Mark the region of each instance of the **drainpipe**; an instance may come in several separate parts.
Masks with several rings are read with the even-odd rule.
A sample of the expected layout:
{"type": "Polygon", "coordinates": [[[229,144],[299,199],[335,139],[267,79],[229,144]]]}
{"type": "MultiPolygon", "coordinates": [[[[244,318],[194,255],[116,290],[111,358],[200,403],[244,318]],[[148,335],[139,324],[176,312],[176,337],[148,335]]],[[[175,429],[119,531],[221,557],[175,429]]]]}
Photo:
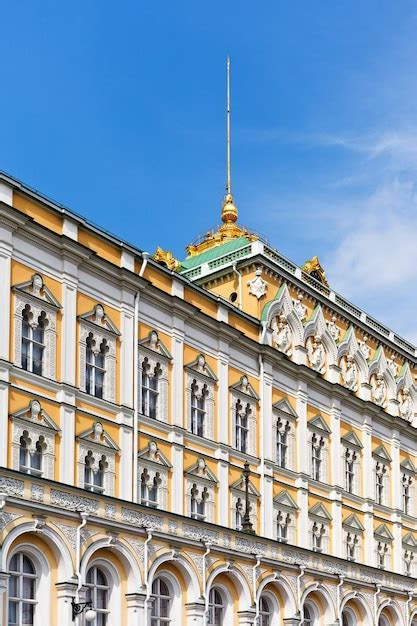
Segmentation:
{"type": "Polygon", "coordinates": [[[378,621],[378,601],[377,599],[379,595],[381,592],[381,585],[376,585],[376,590],[374,594],[374,620],[375,626],[377,625],[378,621]]]}
{"type": "Polygon", "coordinates": [[[410,607],[411,602],[413,598],[413,593],[410,591],[408,591],[408,598],[406,602],[406,610],[407,622],[407,626],[411,626],[411,622],[410,607]]]}
{"type": "Polygon", "coordinates": [[[339,622],[340,625],[341,623],[341,613],[342,615],[341,606],[341,596],[340,598],[341,591],[344,581],[344,577],[341,575],[339,575],[339,582],[337,586],[337,612],[338,610],[337,618],[339,622]]]}
{"type": "MultiPolygon", "coordinates": [[[[133,406],[134,412],[133,435],[133,460],[132,501],[137,503],[138,497],[138,470],[137,466],[138,450],[138,430],[139,408],[139,390],[138,367],[138,340],[139,306],[140,292],[136,292],[134,299],[134,307],[133,358],[133,406]]],[[[143,251],[142,256],[142,264],[139,273],[139,277],[143,277],[145,271],[148,263],[149,253],[143,251]]]]}
{"type": "Polygon", "coordinates": [[[260,466],[261,480],[260,484],[261,486],[260,490],[261,494],[261,536],[265,536],[265,495],[264,491],[265,467],[264,444],[264,435],[263,431],[264,427],[264,367],[262,355],[258,354],[260,386],[260,394],[259,392],[260,400],[260,437],[259,441],[260,449],[260,466]]]}
{"type": "Polygon", "coordinates": [[[261,324],[261,329],[262,327],[260,338],[260,343],[263,344],[265,343],[265,340],[267,332],[268,327],[266,321],[262,321],[261,324]]]}
{"type": "MultiPolygon", "coordinates": [[[[81,531],[87,523],[88,518],[88,514],[85,512],[80,512],[81,524],[77,527],[76,532],[76,575],[78,582],[75,594],[74,602],[78,604],[79,602],[79,593],[82,586],[82,581],[80,568],[81,566],[81,531]]],[[[76,619],[76,625],[78,626],[79,622],[79,617],[77,614],[76,619]]]]}
{"type": "Polygon", "coordinates": [[[146,591],[146,595],[144,604],[145,614],[145,624],[149,623],[148,622],[148,607],[149,601],[151,594],[151,586],[149,582],[149,544],[152,539],[152,530],[148,528],[145,528],[147,534],[147,538],[144,544],[144,579],[146,591]]]}
{"type": "Polygon", "coordinates": [[[208,605],[207,582],[207,570],[206,559],[210,553],[211,549],[211,545],[209,544],[205,544],[206,550],[203,556],[203,596],[205,608],[204,611],[204,615],[203,624],[205,625],[207,622],[208,612],[209,608],[208,605]]]}
{"type": "Polygon", "coordinates": [[[301,607],[301,579],[304,575],[305,570],[305,566],[300,565],[300,573],[297,577],[296,584],[297,582],[297,595],[298,611],[300,618],[300,622],[299,626],[303,626],[302,625],[304,621],[304,612],[302,612],[301,607]]]}
{"type": "Polygon", "coordinates": [[[3,492],[0,492],[0,512],[5,508],[6,504],[7,494],[3,492]]]}
{"type": "Polygon", "coordinates": [[[257,578],[256,571],[259,566],[261,562],[261,558],[258,556],[256,556],[256,562],[252,570],[253,595],[255,602],[255,626],[258,626],[259,620],[259,600],[257,592],[257,578]]]}
{"type": "Polygon", "coordinates": [[[233,271],[238,277],[238,292],[239,298],[238,303],[238,307],[241,311],[242,307],[242,278],[241,273],[237,270],[237,266],[236,262],[235,262],[232,267],[233,271]]]}

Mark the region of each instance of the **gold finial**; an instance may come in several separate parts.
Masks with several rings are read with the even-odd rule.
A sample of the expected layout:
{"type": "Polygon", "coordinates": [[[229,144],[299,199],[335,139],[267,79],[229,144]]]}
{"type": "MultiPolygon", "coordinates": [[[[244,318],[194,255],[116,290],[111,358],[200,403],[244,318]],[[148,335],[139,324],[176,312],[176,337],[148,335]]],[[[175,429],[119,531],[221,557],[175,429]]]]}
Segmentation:
{"type": "Polygon", "coordinates": [[[179,270],[180,266],[180,262],[173,256],[172,252],[168,251],[164,251],[161,247],[158,246],[152,258],[159,263],[166,266],[170,270],[175,272],[179,270]]]}
{"type": "Polygon", "coordinates": [[[237,207],[235,206],[233,196],[231,190],[231,118],[230,95],[230,58],[228,55],[226,67],[227,71],[227,90],[226,88],[227,96],[227,169],[226,192],[221,215],[222,220],[225,225],[233,224],[237,221],[238,215],[237,207]]]}
{"type": "Polygon", "coordinates": [[[317,256],[315,256],[310,260],[305,262],[301,269],[303,270],[324,285],[329,286],[326,276],[325,272],[317,256]]]}

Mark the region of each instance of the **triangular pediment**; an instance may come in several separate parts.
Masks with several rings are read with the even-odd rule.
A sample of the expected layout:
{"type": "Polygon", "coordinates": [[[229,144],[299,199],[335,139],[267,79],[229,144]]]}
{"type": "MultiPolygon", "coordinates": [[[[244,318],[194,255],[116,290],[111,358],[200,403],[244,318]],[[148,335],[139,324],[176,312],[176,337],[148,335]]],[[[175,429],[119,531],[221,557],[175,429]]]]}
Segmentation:
{"type": "Polygon", "coordinates": [[[164,345],[160,339],[157,332],[153,329],[144,340],[139,341],[139,346],[148,350],[154,353],[162,356],[168,359],[172,359],[172,356],[169,351],[164,345]]]}
{"type": "Polygon", "coordinates": [[[37,426],[60,433],[60,429],[54,421],[42,407],[38,400],[32,400],[28,406],[18,411],[11,416],[14,419],[20,420],[29,423],[34,426],[37,426]]]}
{"type": "Polygon", "coordinates": [[[394,537],[389,529],[386,525],[387,524],[381,524],[374,532],[374,534],[375,538],[379,538],[388,541],[393,541],[394,537]]]}
{"type": "Polygon", "coordinates": [[[361,442],[359,438],[354,431],[349,431],[351,432],[346,433],[341,439],[342,442],[348,446],[361,449],[363,448],[363,444],[361,442]]]}
{"type": "Polygon", "coordinates": [[[141,450],[138,454],[138,458],[142,460],[168,468],[172,467],[171,463],[168,460],[162,453],[155,442],[151,441],[147,447],[141,450]]]}
{"type": "Polygon", "coordinates": [[[416,473],[416,469],[414,465],[410,459],[406,459],[401,462],[400,467],[401,469],[410,473],[416,473]]]}
{"type": "Polygon", "coordinates": [[[318,430],[327,434],[330,434],[331,431],[324,419],[321,415],[318,414],[312,418],[308,421],[308,426],[314,429],[318,430]]]}
{"type": "MultiPolygon", "coordinates": [[[[245,492],[245,481],[243,477],[242,475],[242,477],[233,483],[230,487],[233,491],[234,490],[242,492],[245,492]]],[[[259,492],[250,480],[249,479],[248,488],[248,494],[256,497],[260,497],[260,493],[259,492]]]]}
{"type": "Polygon", "coordinates": [[[39,274],[33,274],[30,280],[16,285],[13,288],[14,291],[18,291],[44,302],[55,308],[62,308],[60,303],[55,297],[50,290],[44,283],[42,276],[39,274]]]}
{"type": "Polygon", "coordinates": [[[309,509],[309,515],[313,516],[317,518],[328,520],[329,520],[333,519],[325,507],[320,503],[316,503],[314,506],[309,509]]]}
{"type": "Polygon", "coordinates": [[[298,416],[288,400],[288,399],[285,398],[273,404],[273,410],[278,411],[296,419],[298,416]]]}
{"type": "Polygon", "coordinates": [[[92,428],[86,431],[78,436],[78,440],[83,441],[90,444],[94,444],[101,447],[113,450],[114,451],[118,451],[119,447],[105,430],[103,426],[100,422],[96,422],[92,428]]]}
{"type": "Polygon", "coordinates": [[[298,509],[298,507],[295,501],[287,490],[284,490],[275,496],[273,499],[274,504],[277,505],[288,508],[296,510],[298,509]]]}
{"type": "Polygon", "coordinates": [[[347,528],[353,530],[362,532],[364,531],[364,527],[355,514],[352,514],[343,520],[342,525],[347,528]]]}
{"type": "Polygon", "coordinates": [[[99,303],[94,306],[93,310],[90,311],[79,316],[79,319],[83,321],[88,322],[101,329],[116,335],[120,336],[121,333],[113,323],[110,318],[105,312],[104,306],[99,303]]]}
{"type": "Polygon", "coordinates": [[[185,469],[185,474],[189,476],[204,480],[218,484],[217,478],[207,465],[203,458],[199,458],[198,461],[186,470],[185,469]]]}
{"type": "Polygon", "coordinates": [[[185,366],[186,369],[197,374],[204,376],[215,382],[219,380],[213,370],[207,362],[203,354],[200,354],[195,360],[185,366]]]}
{"type": "Polygon", "coordinates": [[[379,445],[372,453],[374,457],[377,457],[384,461],[389,462],[393,461],[392,460],[389,454],[386,449],[383,445],[379,445]]]}
{"type": "Polygon", "coordinates": [[[417,541],[413,534],[409,532],[402,538],[402,545],[411,548],[417,548],[417,541]]]}
{"type": "Polygon", "coordinates": [[[239,382],[234,384],[229,387],[230,390],[235,391],[250,397],[256,400],[259,400],[259,397],[252,385],[250,383],[246,375],[244,375],[240,378],[239,382]]]}

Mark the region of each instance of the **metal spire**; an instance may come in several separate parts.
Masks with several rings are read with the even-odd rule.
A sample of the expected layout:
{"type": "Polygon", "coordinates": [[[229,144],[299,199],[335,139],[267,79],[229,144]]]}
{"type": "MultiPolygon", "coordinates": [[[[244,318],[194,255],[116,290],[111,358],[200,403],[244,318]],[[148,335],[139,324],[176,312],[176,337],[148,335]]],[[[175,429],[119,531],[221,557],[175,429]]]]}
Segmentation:
{"type": "Polygon", "coordinates": [[[226,194],[231,194],[231,124],[230,101],[230,58],[228,55],[227,60],[227,173],[226,194]]]}

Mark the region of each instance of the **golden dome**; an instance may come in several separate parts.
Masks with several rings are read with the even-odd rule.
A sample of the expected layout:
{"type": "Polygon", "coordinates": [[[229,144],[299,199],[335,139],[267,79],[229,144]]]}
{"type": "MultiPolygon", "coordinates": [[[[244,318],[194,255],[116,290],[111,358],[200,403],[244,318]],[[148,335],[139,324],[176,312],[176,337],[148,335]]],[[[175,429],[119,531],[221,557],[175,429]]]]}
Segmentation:
{"type": "Polygon", "coordinates": [[[224,201],[221,213],[221,218],[224,224],[236,223],[238,216],[238,212],[237,208],[234,203],[233,195],[231,193],[227,193],[224,201]]]}

